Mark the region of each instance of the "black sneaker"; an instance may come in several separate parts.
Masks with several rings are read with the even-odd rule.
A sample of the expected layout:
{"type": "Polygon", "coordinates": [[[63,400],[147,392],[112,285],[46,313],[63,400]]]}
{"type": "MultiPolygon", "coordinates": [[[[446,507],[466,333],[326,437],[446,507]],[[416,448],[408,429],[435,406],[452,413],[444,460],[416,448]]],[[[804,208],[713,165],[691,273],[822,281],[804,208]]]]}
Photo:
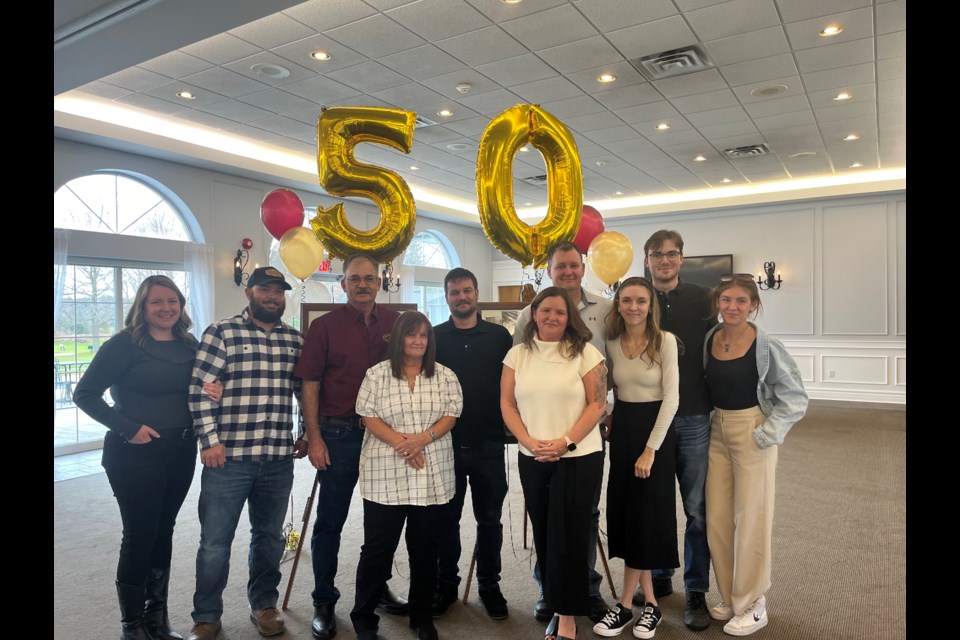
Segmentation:
{"type": "Polygon", "coordinates": [[[640,616],[633,629],[633,634],[636,638],[645,639],[649,639],[654,637],[656,629],[662,617],[659,607],[649,602],[645,604],[640,616]]]}
{"type": "Polygon", "coordinates": [[[632,622],[633,618],[632,611],[618,602],[615,607],[609,610],[601,621],[595,624],[592,631],[597,635],[605,637],[614,637],[618,635],[632,622]]]}
{"type": "Polygon", "coordinates": [[[432,605],[432,618],[438,618],[444,615],[452,604],[458,600],[457,589],[443,589],[435,592],[432,605]]]}
{"type": "Polygon", "coordinates": [[[589,619],[596,624],[603,620],[610,608],[600,594],[589,595],[589,619]]]}
{"type": "Polygon", "coordinates": [[[705,601],[705,596],[703,592],[687,591],[686,596],[684,619],[685,625],[690,629],[696,631],[702,631],[709,627],[710,623],[710,617],[709,610],[705,601]]]}
{"type": "Polygon", "coordinates": [[[494,585],[487,587],[480,587],[478,591],[479,597],[485,608],[487,613],[491,619],[498,620],[504,619],[508,617],[508,613],[507,602],[503,596],[498,585],[494,585]]]}

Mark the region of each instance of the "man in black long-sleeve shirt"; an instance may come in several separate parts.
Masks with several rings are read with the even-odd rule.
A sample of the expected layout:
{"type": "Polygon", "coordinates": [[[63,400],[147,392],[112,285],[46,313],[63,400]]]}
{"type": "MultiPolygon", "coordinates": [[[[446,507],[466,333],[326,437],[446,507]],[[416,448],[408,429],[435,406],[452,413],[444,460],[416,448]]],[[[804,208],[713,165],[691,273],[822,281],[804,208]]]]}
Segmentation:
{"type": "Polygon", "coordinates": [[[434,602],[434,617],[439,617],[456,601],[459,582],[458,563],[461,552],[459,525],[469,477],[474,513],[477,523],[477,576],[479,596],[492,619],[506,618],[509,612],[499,587],[501,565],[502,529],[500,519],[507,488],[504,454],[505,432],[500,407],[500,379],[503,359],[512,346],[511,336],[504,327],[482,320],[477,313],[477,279],[468,269],[456,268],[448,272],[444,282],[446,298],[451,314],[450,319],[434,328],[436,340],[436,361],[448,367],[456,373],[463,391],[464,408],[452,433],[455,459],[456,497],[448,504],[446,523],[439,533],[438,584],[434,602]]]}

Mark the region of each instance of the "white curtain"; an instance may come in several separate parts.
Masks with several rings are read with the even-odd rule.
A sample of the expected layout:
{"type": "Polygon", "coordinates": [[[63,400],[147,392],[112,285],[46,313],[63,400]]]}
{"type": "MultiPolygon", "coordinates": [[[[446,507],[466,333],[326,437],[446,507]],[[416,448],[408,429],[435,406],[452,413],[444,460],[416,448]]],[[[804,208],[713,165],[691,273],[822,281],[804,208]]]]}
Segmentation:
{"type": "Polygon", "coordinates": [[[214,294],[214,278],[213,247],[207,244],[185,243],[184,261],[187,273],[187,292],[189,312],[193,321],[192,333],[199,338],[202,333],[214,320],[215,299],[214,294]]]}
{"type": "Polygon", "coordinates": [[[61,308],[61,304],[67,272],[67,259],[70,230],[54,228],[54,325],[55,327],[61,308]]]}

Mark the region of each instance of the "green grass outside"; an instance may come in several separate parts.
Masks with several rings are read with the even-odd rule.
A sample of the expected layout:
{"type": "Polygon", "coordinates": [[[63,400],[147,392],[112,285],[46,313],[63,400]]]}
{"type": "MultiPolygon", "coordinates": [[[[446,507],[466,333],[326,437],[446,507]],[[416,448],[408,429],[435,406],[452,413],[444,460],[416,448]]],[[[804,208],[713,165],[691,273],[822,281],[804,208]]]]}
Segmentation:
{"type": "MultiPolygon", "coordinates": [[[[72,340],[63,339],[65,340],[54,340],[54,358],[56,362],[64,363],[81,362],[90,362],[94,354],[91,342],[76,342],[72,340]]],[[[101,342],[105,341],[110,336],[105,336],[101,342]]]]}

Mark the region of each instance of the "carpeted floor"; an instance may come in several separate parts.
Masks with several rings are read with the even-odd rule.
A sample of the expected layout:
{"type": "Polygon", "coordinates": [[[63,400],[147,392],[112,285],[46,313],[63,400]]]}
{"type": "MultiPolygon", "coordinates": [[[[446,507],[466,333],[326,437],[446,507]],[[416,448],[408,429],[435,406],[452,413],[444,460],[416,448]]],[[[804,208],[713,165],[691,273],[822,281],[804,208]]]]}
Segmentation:
{"type": "MultiPolygon", "coordinates": [[[[780,640],[815,638],[870,640],[897,639],[906,637],[905,409],[868,407],[814,402],[806,418],[795,427],[780,450],[775,518],[773,585],[767,596],[770,623],[756,636],[780,640]]],[[[113,584],[121,529],[118,511],[104,474],[54,483],[54,639],[91,640],[118,636],[119,617],[113,584]]],[[[515,447],[510,448],[509,462],[511,487],[503,517],[505,529],[502,588],[511,610],[505,621],[490,621],[477,599],[475,582],[467,605],[456,604],[436,623],[442,638],[540,639],[544,628],[531,617],[536,593],[530,574],[533,553],[522,545],[522,497],[516,472],[515,447]]],[[[175,538],[171,590],[171,623],[185,635],[189,631],[195,555],[199,534],[196,512],[200,469],[181,512],[175,538]]],[[[245,592],[248,531],[244,523],[237,533],[225,601],[222,640],[252,640],[260,637],[247,618],[245,592]]],[[[339,639],[355,638],[348,616],[353,599],[356,564],[362,539],[360,498],[357,492],[343,536],[338,582],[343,597],[338,607],[339,639]]],[[[279,638],[310,638],[312,574],[307,539],[286,616],[289,631],[279,638]]],[[[683,584],[679,574],[674,578],[675,594],[661,600],[664,618],[656,634],[657,639],[696,638],[705,640],[725,637],[718,622],[702,633],[690,632],[683,624],[683,584]]],[[[314,477],[306,460],[297,463],[291,518],[297,530],[314,477]]],[[[413,639],[404,619],[382,615],[381,638],[413,639]]],[[[406,594],[408,568],[402,542],[391,583],[396,592],[406,594]]],[[[466,507],[462,532],[464,550],[472,549],[474,534],[472,514],[466,507]]],[[[579,638],[594,638],[588,619],[579,619],[579,638]]],[[[622,563],[610,561],[615,586],[620,587],[622,563]]],[[[293,561],[284,561],[281,600],[293,561]]],[[[718,598],[713,586],[706,599],[711,606],[718,598]]],[[[461,573],[466,574],[470,558],[461,559],[461,573]]],[[[603,596],[613,602],[606,582],[603,596]]],[[[684,520],[678,503],[679,523],[684,520]]]]}

